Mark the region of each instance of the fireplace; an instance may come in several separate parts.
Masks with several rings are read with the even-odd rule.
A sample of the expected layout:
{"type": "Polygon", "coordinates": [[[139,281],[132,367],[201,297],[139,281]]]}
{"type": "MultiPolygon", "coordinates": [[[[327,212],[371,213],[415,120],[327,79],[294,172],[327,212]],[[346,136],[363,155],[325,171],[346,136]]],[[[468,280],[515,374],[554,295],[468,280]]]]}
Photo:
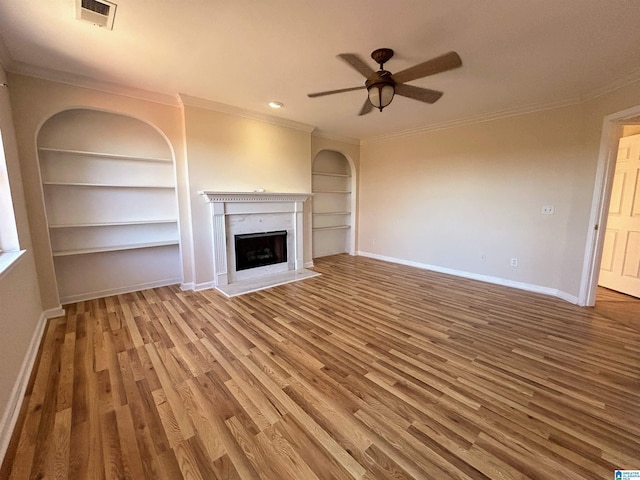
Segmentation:
{"type": "Polygon", "coordinates": [[[285,229],[282,231],[278,231],[244,234],[238,234],[234,236],[235,244],[235,250],[236,270],[238,271],[281,263],[287,262],[287,233],[285,229]]]}
{"type": "Polygon", "coordinates": [[[303,249],[304,242],[303,213],[303,203],[311,195],[306,193],[237,192],[200,191],[201,195],[205,196],[211,205],[212,223],[213,263],[213,286],[228,296],[234,295],[238,292],[255,290],[258,283],[262,288],[310,277],[318,274],[304,268],[303,249]],[[242,248],[244,240],[258,244],[248,247],[251,252],[246,259],[240,258],[237,253],[238,237],[242,248]],[[277,234],[281,239],[275,239],[276,245],[265,246],[266,239],[262,237],[265,233],[271,235],[277,234]]]}

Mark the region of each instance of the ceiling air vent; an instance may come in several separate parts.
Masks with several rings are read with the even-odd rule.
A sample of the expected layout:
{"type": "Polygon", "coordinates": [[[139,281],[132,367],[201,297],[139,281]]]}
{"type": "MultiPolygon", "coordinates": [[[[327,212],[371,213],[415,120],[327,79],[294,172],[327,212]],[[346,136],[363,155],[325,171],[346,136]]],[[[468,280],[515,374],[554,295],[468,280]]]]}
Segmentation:
{"type": "Polygon", "coordinates": [[[117,4],[103,0],[76,0],[76,18],[93,24],[97,26],[106,28],[112,30],[117,4]]]}

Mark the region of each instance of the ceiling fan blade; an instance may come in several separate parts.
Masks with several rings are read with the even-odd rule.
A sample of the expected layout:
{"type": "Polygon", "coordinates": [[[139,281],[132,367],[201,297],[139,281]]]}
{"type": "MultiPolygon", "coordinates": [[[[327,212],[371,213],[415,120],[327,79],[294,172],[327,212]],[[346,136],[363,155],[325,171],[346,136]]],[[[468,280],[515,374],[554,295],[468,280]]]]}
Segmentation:
{"type": "Polygon", "coordinates": [[[358,115],[361,116],[367,114],[372,111],[373,107],[373,106],[367,97],[358,115]]]}
{"type": "Polygon", "coordinates": [[[363,84],[363,86],[353,87],[335,90],[319,92],[308,94],[308,97],[313,98],[323,96],[352,91],[365,89],[366,88],[363,84]]]}
{"type": "Polygon", "coordinates": [[[342,59],[350,65],[362,75],[367,79],[375,71],[356,54],[346,54],[339,54],[338,57],[342,59]]]}
{"type": "Polygon", "coordinates": [[[395,93],[402,96],[424,102],[432,104],[436,102],[444,93],[439,91],[403,84],[397,84],[395,87],[395,93]]]}
{"type": "Polygon", "coordinates": [[[427,61],[396,73],[392,77],[397,84],[403,83],[460,67],[462,62],[459,56],[456,52],[449,52],[440,56],[427,61]]]}

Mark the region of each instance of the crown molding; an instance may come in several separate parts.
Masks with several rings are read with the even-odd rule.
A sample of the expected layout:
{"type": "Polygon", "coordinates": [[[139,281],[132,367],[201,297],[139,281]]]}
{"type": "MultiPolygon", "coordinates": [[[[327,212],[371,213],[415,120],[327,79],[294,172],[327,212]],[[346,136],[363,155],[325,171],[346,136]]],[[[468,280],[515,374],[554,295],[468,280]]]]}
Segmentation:
{"type": "Polygon", "coordinates": [[[583,101],[591,100],[607,94],[619,89],[640,81],[640,67],[632,70],[626,74],[609,83],[604,86],[595,89],[582,96],[583,101]]]}
{"type": "Polygon", "coordinates": [[[428,125],[416,128],[388,134],[371,137],[361,140],[361,145],[369,144],[404,137],[418,135],[443,130],[493,121],[558,108],[579,104],[585,101],[580,97],[575,97],[546,103],[534,104],[519,107],[512,109],[503,110],[480,115],[467,117],[451,121],[428,125]]]}
{"type": "Polygon", "coordinates": [[[219,112],[250,119],[256,120],[284,127],[300,130],[309,133],[314,131],[316,127],[301,122],[259,113],[230,105],[217,102],[210,100],[192,96],[179,92],[178,97],[183,106],[194,107],[219,112]]]}
{"type": "Polygon", "coordinates": [[[359,146],[362,142],[356,138],[337,135],[332,133],[317,129],[312,132],[312,136],[325,139],[343,143],[359,146]]]}
{"type": "Polygon", "coordinates": [[[74,86],[86,88],[146,101],[177,107],[181,105],[177,97],[178,96],[166,94],[130,87],[115,83],[103,81],[94,78],[42,67],[36,66],[22,62],[12,62],[8,68],[11,73],[23,75],[74,86]]]}

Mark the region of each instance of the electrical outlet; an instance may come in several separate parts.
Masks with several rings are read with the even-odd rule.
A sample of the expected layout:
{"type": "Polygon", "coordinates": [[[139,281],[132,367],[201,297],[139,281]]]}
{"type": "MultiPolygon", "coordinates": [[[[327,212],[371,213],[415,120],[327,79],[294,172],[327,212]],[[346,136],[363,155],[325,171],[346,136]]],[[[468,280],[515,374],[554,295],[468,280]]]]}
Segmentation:
{"type": "Polygon", "coordinates": [[[553,215],[555,210],[554,205],[544,205],[546,206],[542,206],[541,213],[541,214],[546,215],[553,215]]]}
{"type": "Polygon", "coordinates": [[[518,259],[516,258],[511,258],[510,265],[513,267],[518,267],[518,259]]]}

